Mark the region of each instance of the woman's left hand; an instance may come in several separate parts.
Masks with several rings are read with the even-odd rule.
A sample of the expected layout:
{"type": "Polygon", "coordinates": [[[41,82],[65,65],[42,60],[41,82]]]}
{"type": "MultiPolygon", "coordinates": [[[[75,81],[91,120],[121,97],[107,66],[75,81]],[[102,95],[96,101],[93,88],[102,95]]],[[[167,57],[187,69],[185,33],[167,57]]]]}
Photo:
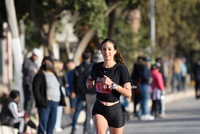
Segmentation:
{"type": "Polygon", "coordinates": [[[105,85],[110,85],[111,86],[113,82],[110,78],[105,75],[104,75],[103,79],[103,83],[107,84],[105,85]]]}

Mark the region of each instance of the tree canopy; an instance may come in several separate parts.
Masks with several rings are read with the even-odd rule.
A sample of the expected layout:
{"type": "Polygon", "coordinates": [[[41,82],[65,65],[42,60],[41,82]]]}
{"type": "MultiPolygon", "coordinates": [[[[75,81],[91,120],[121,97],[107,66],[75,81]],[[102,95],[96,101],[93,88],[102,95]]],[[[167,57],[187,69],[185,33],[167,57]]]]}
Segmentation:
{"type": "MultiPolygon", "coordinates": [[[[115,39],[127,64],[131,66],[139,54],[147,55],[151,55],[154,57],[161,56],[167,54],[172,56],[176,53],[190,57],[192,57],[199,52],[200,48],[199,40],[200,32],[199,24],[200,20],[199,16],[200,14],[200,0],[175,0],[155,0],[156,43],[156,47],[149,49],[151,47],[150,40],[150,0],[70,0],[66,1],[62,0],[42,0],[44,1],[34,0],[27,1],[23,0],[24,1],[15,1],[16,11],[18,20],[22,19],[25,21],[26,31],[26,40],[27,48],[31,49],[31,47],[43,44],[50,46],[54,38],[54,34],[57,29],[54,24],[59,22],[59,16],[62,11],[65,10],[71,11],[71,14],[78,13],[78,20],[74,25],[75,33],[80,41],[78,50],[84,51],[87,46],[92,49],[99,48],[99,45],[104,38],[109,37],[115,39]],[[135,12],[136,9],[142,15],[138,20],[134,18],[135,12]],[[139,23],[137,32],[133,31],[135,20],[139,23]],[[92,45],[87,45],[92,43],[92,45]]],[[[6,20],[5,4],[3,0],[0,4],[1,11],[0,16],[1,23],[6,20]]],[[[1,28],[1,34],[2,32],[2,26],[1,28]]],[[[80,53],[76,53],[77,56],[80,53]]]]}

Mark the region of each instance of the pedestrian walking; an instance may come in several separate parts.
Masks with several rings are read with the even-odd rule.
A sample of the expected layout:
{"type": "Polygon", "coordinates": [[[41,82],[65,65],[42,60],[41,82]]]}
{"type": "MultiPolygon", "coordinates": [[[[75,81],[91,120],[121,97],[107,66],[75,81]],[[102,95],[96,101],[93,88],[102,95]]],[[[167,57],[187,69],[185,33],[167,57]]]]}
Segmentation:
{"type": "Polygon", "coordinates": [[[97,94],[96,95],[96,101],[93,108],[92,112],[95,129],[97,134],[101,134],[106,133],[107,127],[108,125],[111,134],[117,133],[118,134],[122,134],[123,132],[124,127],[125,123],[125,117],[120,103],[119,100],[120,95],[124,95],[125,97],[130,98],[132,94],[131,91],[131,79],[127,68],[124,64],[124,62],[122,56],[120,52],[117,48],[117,45],[115,41],[111,39],[107,38],[101,43],[101,54],[102,54],[104,58],[104,62],[97,63],[93,65],[92,69],[86,83],[88,89],[92,89],[95,84],[97,94]]]}
{"type": "Polygon", "coordinates": [[[65,106],[66,106],[65,99],[65,97],[61,89],[61,87],[58,79],[56,74],[53,71],[53,61],[51,57],[49,56],[47,56],[43,58],[41,67],[37,74],[36,75],[33,81],[33,91],[37,108],[38,108],[39,117],[39,121],[38,134],[45,134],[43,133],[51,134],[54,132],[53,131],[56,121],[57,109],[58,105],[65,106]]]}
{"type": "Polygon", "coordinates": [[[40,53],[39,49],[35,48],[32,51],[32,56],[30,58],[26,58],[23,63],[22,69],[23,77],[23,85],[24,101],[24,108],[25,112],[29,115],[27,116],[31,116],[31,112],[33,107],[34,101],[34,99],[32,91],[32,85],[33,79],[38,70],[37,64],[34,62],[39,58],[37,57],[41,54],[40,53]]]}

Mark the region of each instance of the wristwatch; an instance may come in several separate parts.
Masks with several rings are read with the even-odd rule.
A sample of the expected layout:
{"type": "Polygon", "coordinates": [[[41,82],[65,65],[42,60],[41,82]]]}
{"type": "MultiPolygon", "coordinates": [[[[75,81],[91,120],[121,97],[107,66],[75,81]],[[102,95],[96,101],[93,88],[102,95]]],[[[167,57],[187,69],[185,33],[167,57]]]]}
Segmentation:
{"type": "Polygon", "coordinates": [[[116,82],[115,84],[114,82],[111,86],[111,90],[114,90],[117,86],[116,82]]]}

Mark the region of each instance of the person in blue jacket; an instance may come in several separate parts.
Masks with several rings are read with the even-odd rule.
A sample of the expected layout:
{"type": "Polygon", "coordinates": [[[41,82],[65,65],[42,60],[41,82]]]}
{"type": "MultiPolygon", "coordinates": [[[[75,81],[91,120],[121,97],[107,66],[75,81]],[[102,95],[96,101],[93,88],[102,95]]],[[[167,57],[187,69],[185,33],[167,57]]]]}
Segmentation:
{"type": "Polygon", "coordinates": [[[141,78],[139,87],[140,97],[140,110],[138,114],[138,116],[139,116],[141,120],[154,120],[154,116],[151,116],[148,108],[148,101],[150,97],[150,91],[151,87],[150,83],[151,84],[153,79],[152,78],[150,69],[151,65],[151,59],[149,57],[145,57],[144,60],[144,65],[141,66],[140,72],[139,75],[140,73],[140,78],[141,78]]]}

